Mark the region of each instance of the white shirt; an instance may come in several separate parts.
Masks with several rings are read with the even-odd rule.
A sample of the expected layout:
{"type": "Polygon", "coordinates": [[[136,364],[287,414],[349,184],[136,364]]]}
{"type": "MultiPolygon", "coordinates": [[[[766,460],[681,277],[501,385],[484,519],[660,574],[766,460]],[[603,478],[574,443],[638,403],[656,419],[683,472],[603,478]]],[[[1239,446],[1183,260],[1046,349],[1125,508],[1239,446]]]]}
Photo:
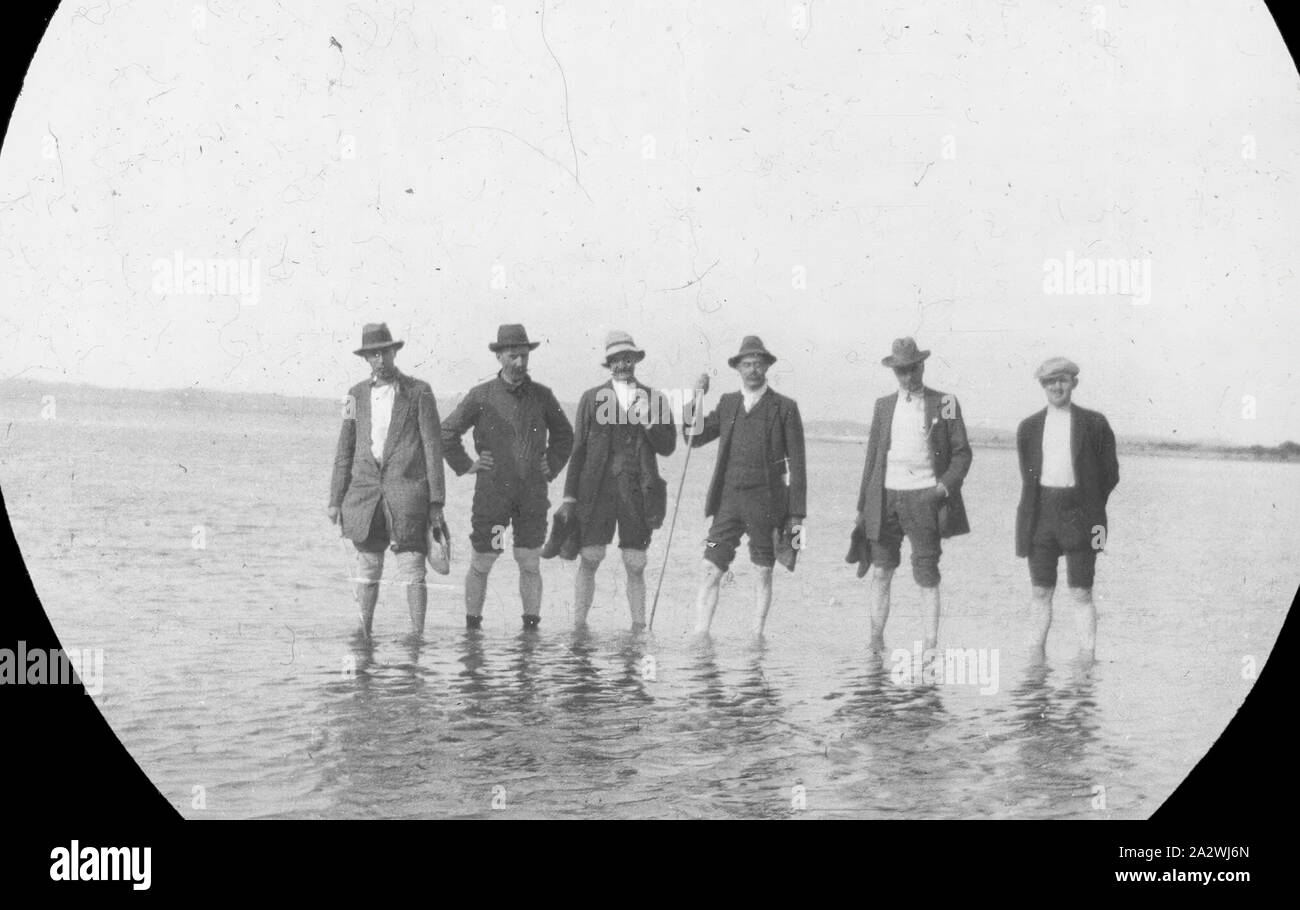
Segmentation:
{"type": "Polygon", "coordinates": [[[885,488],[896,490],[912,490],[932,488],[936,485],[925,421],[925,405],[923,392],[909,394],[900,391],[892,418],[890,447],[886,461],[885,488]]]}
{"type": "Polygon", "coordinates": [[[746,413],[749,413],[768,389],[766,381],[759,389],[752,391],[746,387],[742,386],[742,402],[746,413]]]}
{"type": "Polygon", "coordinates": [[[1059,408],[1048,405],[1042,440],[1042,471],[1040,477],[1040,486],[1062,488],[1075,486],[1075,478],[1073,469],[1071,441],[1072,423],[1070,408],[1059,408]]]}
{"type": "Polygon", "coordinates": [[[632,403],[637,390],[635,383],[628,383],[617,380],[611,380],[611,384],[616,395],[620,408],[624,414],[630,413],[632,403]]]}
{"type": "Polygon", "coordinates": [[[372,385],[370,398],[371,402],[371,450],[376,461],[382,465],[384,449],[390,426],[395,396],[395,384],[391,382],[383,385],[372,385]]]}

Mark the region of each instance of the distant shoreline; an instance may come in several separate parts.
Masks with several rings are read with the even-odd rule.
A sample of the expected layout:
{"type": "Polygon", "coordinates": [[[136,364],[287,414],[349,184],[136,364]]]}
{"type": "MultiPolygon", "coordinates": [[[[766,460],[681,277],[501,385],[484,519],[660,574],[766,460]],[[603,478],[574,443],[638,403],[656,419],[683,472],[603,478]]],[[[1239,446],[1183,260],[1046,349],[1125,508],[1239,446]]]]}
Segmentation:
{"type": "MultiPolygon", "coordinates": [[[[1117,450],[1119,454],[1218,460],[1285,462],[1300,462],[1300,444],[1289,442],[1276,446],[1236,446],[1224,444],[1185,443],[1117,438],[1117,450]]],[[[826,443],[866,445],[867,435],[839,435],[814,433],[805,435],[806,440],[826,443]]],[[[971,434],[971,444],[973,448],[1015,450],[1014,439],[998,437],[981,437],[971,434]]]]}
{"type": "MultiPolygon", "coordinates": [[[[0,400],[31,400],[38,411],[42,397],[49,394],[68,404],[154,408],[183,412],[210,410],[338,419],[340,399],[329,397],[286,396],[273,393],[244,393],[199,389],[142,390],[105,388],[86,384],[59,383],[18,378],[0,381],[0,400]]],[[[1120,454],[1223,460],[1279,462],[1300,462],[1300,444],[1289,440],[1278,445],[1239,445],[1210,441],[1180,441],[1135,437],[1118,437],[1117,446],[1120,454]]],[[[818,442],[865,445],[870,426],[847,421],[807,421],[805,439],[818,442]]],[[[969,427],[970,444],[978,448],[1015,449],[1014,431],[969,427]]],[[[439,410],[448,413],[461,395],[439,396],[439,410]]],[[[577,411],[574,403],[562,403],[571,416],[577,411]]]]}

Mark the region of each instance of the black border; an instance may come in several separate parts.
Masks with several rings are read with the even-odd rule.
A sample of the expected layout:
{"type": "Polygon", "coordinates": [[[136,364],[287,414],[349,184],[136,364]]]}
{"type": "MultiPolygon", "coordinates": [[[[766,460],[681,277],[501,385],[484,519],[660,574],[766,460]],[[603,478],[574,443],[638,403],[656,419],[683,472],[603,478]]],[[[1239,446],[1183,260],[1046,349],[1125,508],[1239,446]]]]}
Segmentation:
{"type": "MultiPolygon", "coordinates": [[[[0,850],[0,871],[6,881],[54,889],[130,889],[122,883],[54,884],[48,878],[50,849],[76,838],[85,844],[150,845],[153,849],[153,893],[215,896],[272,890],[296,895],[339,894],[353,884],[379,896],[386,881],[484,887],[479,899],[499,897],[506,882],[537,886],[535,896],[581,895],[605,873],[615,881],[654,882],[654,892],[671,899],[703,876],[735,896],[748,885],[767,886],[773,877],[812,897],[818,886],[842,882],[887,900],[900,889],[920,897],[972,887],[1050,895],[1115,889],[1113,869],[1156,867],[1116,860],[1118,844],[1249,845],[1251,858],[1237,865],[1183,863],[1181,868],[1250,869],[1254,884],[1284,879],[1287,843],[1271,822],[1288,823],[1299,808],[1286,735],[1293,705],[1286,676],[1296,656],[1296,619],[1289,614],[1267,666],[1224,735],[1148,822],[1038,823],[878,822],[840,837],[796,838],[789,827],[709,835],[697,829],[643,830],[630,837],[539,838],[534,830],[503,839],[426,824],[343,822],[186,822],[147,779],[85,695],[78,688],[0,686],[0,716],[4,721],[0,763],[8,846],[0,850]]],[[[21,561],[5,511],[0,546],[9,591],[0,613],[0,647],[60,647],[21,561]]],[[[58,3],[42,0],[6,9],[4,121],[8,123],[29,63],[58,3]]],[[[1293,61],[1300,37],[1282,28],[1293,61]]],[[[1269,8],[1281,27],[1276,0],[1269,8]]]]}

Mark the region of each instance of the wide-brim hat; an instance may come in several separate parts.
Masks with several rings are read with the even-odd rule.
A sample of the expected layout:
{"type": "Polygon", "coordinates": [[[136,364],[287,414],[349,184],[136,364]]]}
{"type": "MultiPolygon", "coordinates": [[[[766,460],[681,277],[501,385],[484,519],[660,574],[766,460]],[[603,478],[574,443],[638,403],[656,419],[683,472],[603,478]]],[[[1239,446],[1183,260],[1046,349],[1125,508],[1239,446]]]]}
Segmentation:
{"type": "Polygon", "coordinates": [[[915,341],[912,337],[905,337],[894,340],[891,354],[881,360],[882,365],[892,368],[905,367],[922,362],[931,355],[931,350],[919,350],[915,341]]]}
{"type": "Polygon", "coordinates": [[[385,322],[376,324],[366,324],[362,331],[362,345],[353,352],[359,356],[364,356],[370,352],[391,347],[395,350],[400,350],[404,345],[404,341],[394,339],[385,322]]]}
{"type": "Polygon", "coordinates": [[[507,324],[499,326],[497,341],[489,344],[489,349],[495,353],[505,348],[521,346],[527,347],[532,350],[540,346],[540,342],[530,342],[524,326],[520,324],[507,324]]]}
{"type": "Polygon", "coordinates": [[[735,368],[739,361],[745,357],[756,354],[765,357],[769,366],[777,361],[776,357],[767,350],[758,336],[746,336],[743,340],[739,352],[728,360],[729,367],[735,368]]]}
{"type": "Polygon", "coordinates": [[[644,350],[638,347],[629,333],[619,330],[612,330],[607,336],[606,342],[605,357],[602,365],[608,366],[611,358],[618,354],[629,353],[636,355],[635,359],[638,363],[646,356],[644,350]]]}

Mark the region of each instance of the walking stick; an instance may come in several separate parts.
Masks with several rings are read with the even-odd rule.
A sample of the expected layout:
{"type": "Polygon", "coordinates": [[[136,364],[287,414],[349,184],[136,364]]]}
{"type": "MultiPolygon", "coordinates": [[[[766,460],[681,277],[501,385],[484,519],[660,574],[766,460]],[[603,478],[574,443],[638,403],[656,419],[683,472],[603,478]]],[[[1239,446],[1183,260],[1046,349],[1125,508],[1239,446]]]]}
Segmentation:
{"type": "MultiPolygon", "coordinates": [[[[664,561],[657,584],[647,628],[652,630],[655,615],[666,568],[673,534],[691,453],[694,447],[688,437],[686,457],[684,462],[665,548],[664,561]]],[[[699,410],[703,403],[703,390],[697,397],[692,409],[692,426],[699,415],[699,410]]]]}

